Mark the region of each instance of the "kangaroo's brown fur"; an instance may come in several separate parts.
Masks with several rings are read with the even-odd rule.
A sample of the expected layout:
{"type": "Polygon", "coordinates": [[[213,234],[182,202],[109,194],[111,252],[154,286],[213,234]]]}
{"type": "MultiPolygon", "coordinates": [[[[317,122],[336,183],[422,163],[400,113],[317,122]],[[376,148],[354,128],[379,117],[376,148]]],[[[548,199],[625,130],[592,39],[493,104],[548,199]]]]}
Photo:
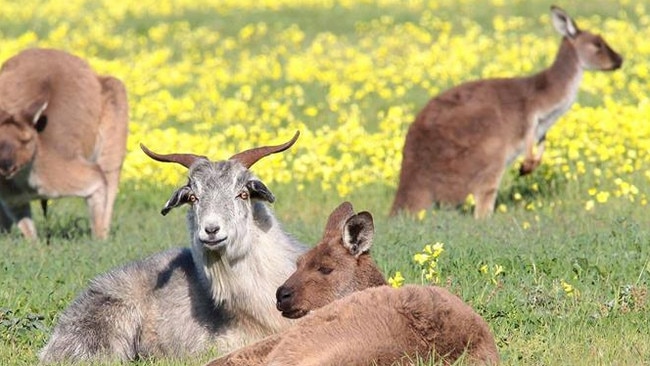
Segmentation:
{"type": "Polygon", "coordinates": [[[413,213],[429,208],[434,203],[454,205],[462,204],[470,193],[474,195],[476,205],[474,213],[477,218],[488,216],[493,210],[501,179],[508,165],[524,152],[525,158],[519,173],[528,175],[541,163],[546,133],[559,117],[569,109],[576,97],[584,69],[615,70],[622,66],[622,57],[610,48],[601,36],[580,30],[572,19],[562,9],[551,7],[553,24],[563,38],[554,63],[547,69],[528,77],[492,79],[475,81],[462,84],[444,92],[430,101],[418,115],[408,131],[403,150],[403,158],[398,187],[391,211],[392,216],[403,210],[413,213]]]}
{"type": "Polygon", "coordinates": [[[111,76],[98,76],[84,60],[59,50],[47,49],[28,49],[7,60],[0,71],[0,229],[8,230],[15,222],[26,238],[36,238],[38,234],[31,218],[30,201],[70,196],[85,197],[90,212],[92,233],[98,238],[106,238],[109,231],[114,201],[117,193],[120,173],[126,150],[128,107],[126,92],[122,82],[111,76]]]}
{"type": "Polygon", "coordinates": [[[297,271],[277,291],[278,308],[285,316],[296,317],[308,314],[287,330],[210,362],[206,366],[281,365],[378,365],[411,364],[417,358],[453,363],[462,357],[473,364],[497,364],[499,360],[498,351],[488,325],[471,307],[445,289],[434,286],[407,286],[397,289],[382,285],[385,280],[368,254],[373,235],[372,217],[367,211],[354,215],[351,204],[345,202],[330,215],[322,242],[299,258],[297,271]]]}

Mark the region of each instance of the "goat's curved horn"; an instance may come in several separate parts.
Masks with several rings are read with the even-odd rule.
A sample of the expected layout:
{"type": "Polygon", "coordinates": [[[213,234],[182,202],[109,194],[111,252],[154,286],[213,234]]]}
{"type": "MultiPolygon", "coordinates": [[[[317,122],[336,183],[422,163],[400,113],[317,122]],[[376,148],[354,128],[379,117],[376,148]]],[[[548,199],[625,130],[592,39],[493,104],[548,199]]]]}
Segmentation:
{"type": "Polygon", "coordinates": [[[202,159],[209,160],[204,156],[199,155],[184,153],[162,154],[156,153],[150,150],[144,145],[141,142],[140,146],[144,153],[154,160],[162,162],[172,162],[177,163],[189,169],[192,164],[197,160],[202,159]]]}
{"type": "Polygon", "coordinates": [[[264,157],[268,155],[284,151],[293,145],[299,137],[300,133],[301,132],[297,131],[291,140],[283,144],[274,146],[268,146],[253,148],[236,154],[231,157],[230,160],[236,160],[238,161],[247,168],[249,168],[259,160],[264,157]]]}

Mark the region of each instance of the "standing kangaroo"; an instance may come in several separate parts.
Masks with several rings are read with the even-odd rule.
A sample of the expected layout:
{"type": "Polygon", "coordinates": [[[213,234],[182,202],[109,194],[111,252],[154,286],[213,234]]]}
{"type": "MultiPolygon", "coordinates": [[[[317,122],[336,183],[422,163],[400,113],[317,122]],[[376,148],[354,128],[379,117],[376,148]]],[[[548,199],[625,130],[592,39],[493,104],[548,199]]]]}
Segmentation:
{"type": "Polygon", "coordinates": [[[567,13],[556,6],[551,6],[552,23],[563,38],[554,62],[550,67],[534,75],[526,77],[479,80],[462,84],[444,92],[430,101],[418,115],[408,131],[403,151],[403,159],[398,187],[391,211],[392,216],[403,210],[415,213],[436,203],[456,205],[461,204],[470,193],[474,195],[476,205],[474,213],[475,218],[487,217],[493,210],[500,182],[507,167],[523,152],[526,156],[520,170],[521,175],[529,174],[539,166],[544,150],[545,134],[558,118],[568,110],[575,101],[584,70],[615,70],[622,66],[622,57],[610,48],[601,36],[580,29],[567,13]]]}

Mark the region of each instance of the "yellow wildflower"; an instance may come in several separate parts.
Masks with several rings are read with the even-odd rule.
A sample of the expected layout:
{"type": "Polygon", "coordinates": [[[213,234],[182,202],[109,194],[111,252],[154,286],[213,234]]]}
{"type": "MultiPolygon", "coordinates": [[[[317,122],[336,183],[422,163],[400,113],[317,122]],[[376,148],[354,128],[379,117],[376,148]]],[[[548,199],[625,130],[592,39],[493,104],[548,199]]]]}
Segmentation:
{"type": "Polygon", "coordinates": [[[394,288],[398,288],[402,286],[405,280],[400,271],[396,271],[394,275],[388,279],[388,283],[394,288]]]}

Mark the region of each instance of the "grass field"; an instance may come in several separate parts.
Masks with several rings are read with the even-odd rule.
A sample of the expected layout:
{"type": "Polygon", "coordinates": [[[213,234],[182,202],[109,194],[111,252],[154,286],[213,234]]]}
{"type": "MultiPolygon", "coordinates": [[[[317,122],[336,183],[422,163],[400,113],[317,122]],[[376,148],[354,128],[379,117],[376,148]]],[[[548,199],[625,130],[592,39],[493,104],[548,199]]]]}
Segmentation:
{"type": "MultiPolygon", "coordinates": [[[[350,200],[357,209],[373,212],[377,234],[372,253],[388,277],[400,273],[408,283],[429,282],[413,258],[426,244],[444,243],[444,252],[434,260],[436,273],[431,277],[466,300],[488,321],[496,337],[504,365],[650,365],[649,315],[650,217],[647,204],[650,178],[650,100],[647,93],[650,68],[650,5],[626,0],[558,4],[574,16],[579,26],[602,33],[609,44],[626,58],[622,69],[612,73],[586,72],[577,103],[549,133],[543,165],[530,176],[518,179],[516,163],[504,178],[494,216],[478,223],[470,216],[471,204],[460,210],[427,211],[415,218],[386,218],[397,183],[404,135],[415,114],[431,96],[462,81],[485,77],[531,74],[551,63],[560,40],[549,21],[549,3],[542,1],[475,0],[409,1],[298,0],[126,1],[0,1],[0,59],[4,60],[27,46],[57,47],[87,58],[96,70],[122,78],[129,91],[131,118],[127,157],[110,240],[101,242],[90,239],[86,210],[81,199],[51,201],[47,222],[34,205],[37,228],[46,241],[26,243],[15,230],[0,237],[0,364],[28,365],[37,363],[37,351],[44,345],[59,314],[92,277],[113,267],[170,248],[189,244],[182,209],[163,217],[158,213],[175,186],[184,183],[184,169],[153,163],[136,147],[141,141],[156,151],[191,151],[221,160],[247,147],[283,141],[299,129],[302,135],[293,149],[255,164],[254,171],[277,196],[274,210],[288,232],[309,245],[318,242],[328,213],[343,200],[350,200]]],[[[207,354],[183,360],[140,361],[142,365],[199,365],[214,355],[207,354]]]]}

